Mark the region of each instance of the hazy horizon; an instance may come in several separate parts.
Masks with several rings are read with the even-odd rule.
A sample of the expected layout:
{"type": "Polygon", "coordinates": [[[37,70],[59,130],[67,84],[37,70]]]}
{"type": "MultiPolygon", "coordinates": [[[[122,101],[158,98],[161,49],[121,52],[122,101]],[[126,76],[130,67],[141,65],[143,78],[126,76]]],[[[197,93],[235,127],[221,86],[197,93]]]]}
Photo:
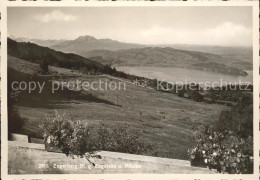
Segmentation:
{"type": "Polygon", "coordinates": [[[148,45],[188,45],[238,47],[252,47],[253,40],[252,33],[252,11],[251,7],[65,7],[61,8],[45,7],[8,7],[8,36],[22,37],[31,39],[52,40],[73,40],[79,37],[88,35],[100,39],[110,39],[121,42],[148,45]]]}
{"type": "MultiPolygon", "coordinates": [[[[142,45],[147,46],[157,46],[155,45],[161,46],[166,45],[164,46],[170,45],[174,45],[179,46],[177,45],[184,46],[204,46],[225,47],[236,47],[240,48],[238,47],[245,48],[251,48],[254,46],[244,46],[234,45],[230,46],[220,45],[211,45],[195,44],[179,44],[181,43],[175,44],[146,44],[136,43],[132,43],[134,44],[142,45]]],[[[33,40],[51,41],[53,40],[56,41],[68,41],[77,39],[78,38],[72,39],[43,39],[35,38],[21,37],[17,37],[13,35],[8,35],[8,38],[25,38],[33,40]]],[[[86,36],[91,36],[97,39],[98,40],[105,39],[109,39],[115,41],[117,41],[123,43],[130,43],[132,42],[124,42],[113,39],[107,38],[100,38],[100,39],[95,37],[91,35],[85,35],[86,36]]],[[[80,35],[83,36],[84,36],[84,35],[80,35]]]]}

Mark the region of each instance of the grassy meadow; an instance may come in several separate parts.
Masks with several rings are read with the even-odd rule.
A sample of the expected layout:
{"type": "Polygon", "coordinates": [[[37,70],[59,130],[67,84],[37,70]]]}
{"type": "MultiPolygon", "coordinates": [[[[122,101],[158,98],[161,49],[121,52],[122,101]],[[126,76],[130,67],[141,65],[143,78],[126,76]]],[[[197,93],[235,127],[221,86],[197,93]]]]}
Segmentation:
{"type": "MultiPolygon", "coordinates": [[[[39,126],[42,120],[43,122],[46,116],[53,114],[55,109],[61,113],[65,113],[74,120],[78,120],[91,126],[98,126],[101,124],[110,127],[115,127],[126,123],[130,130],[142,132],[142,137],[143,142],[152,144],[152,149],[145,153],[145,155],[181,159],[188,159],[187,151],[192,145],[188,140],[193,131],[192,129],[200,124],[210,124],[218,119],[220,113],[226,106],[215,104],[208,104],[201,102],[197,102],[171,94],[157,91],[144,87],[140,87],[130,83],[126,83],[126,90],[109,90],[105,91],[99,90],[83,91],[79,92],[75,91],[68,93],[75,94],[80,94],[80,96],[75,95],[67,96],[68,92],[57,91],[54,95],[49,90],[42,94],[34,93],[33,95],[28,94],[19,100],[16,105],[19,111],[20,115],[26,119],[22,132],[36,137],[41,137],[41,132],[39,126]]],[[[88,81],[89,83],[101,80],[109,82],[112,81],[118,82],[119,80],[109,76],[102,75],[98,76],[78,74],[77,77],[68,75],[71,71],[67,71],[61,68],[49,67],[54,71],[60,73],[67,74],[67,78],[54,78],[55,80],[64,81],[88,81]]],[[[32,76],[33,72],[28,73],[27,69],[30,70],[34,69],[21,65],[28,62],[10,57],[8,63],[12,64],[15,59],[16,65],[23,66],[23,73],[27,76],[32,76]]],[[[13,69],[10,65],[10,70],[13,69]]],[[[36,67],[35,72],[38,72],[36,67]]]]}

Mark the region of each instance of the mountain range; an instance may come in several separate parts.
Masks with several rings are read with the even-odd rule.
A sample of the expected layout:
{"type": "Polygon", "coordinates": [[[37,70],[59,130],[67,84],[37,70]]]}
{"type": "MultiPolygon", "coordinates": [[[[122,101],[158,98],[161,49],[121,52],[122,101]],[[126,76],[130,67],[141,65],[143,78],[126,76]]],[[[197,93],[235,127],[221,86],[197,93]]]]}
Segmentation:
{"type": "Polygon", "coordinates": [[[9,37],[17,42],[27,42],[34,43],[40,46],[49,47],[59,44],[65,41],[66,40],[48,40],[36,39],[32,39],[24,37],[15,37],[11,36],[9,37]]]}
{"type": "Polygon", "coordinates": [[[145,47],[142,45],[129,43],[125,43],[109,39],[97,39],[94,37],[86,35],[87,36],[81,36],[74,40],[70,40],[62,42],[58,44],[49,47],[59,51],[73,53],[80,54],[80,52],[95,50],[112,50],[110,51],[125,49],[138,48],[145,47]]]}
{"type": "Polygon", "coordinates": [[[85,36],[81,36],[73,40],[40,40],[24,38],[15,38],[14,40],[22,42],[31,42],[39,45],[48,47],[52,49],[66,53],[73,53],[86,58],[89,58],[103,64],[109,64],[115,66],[147,66],[178,67],[192,69],[196,69],[205,71],[216,72],[224,74],[239,75],[246,75],[245,70],[252,70],[252,49],[244,47],[231,47],[209,46],[187,45],[174,45],[169,44],[163,45],[145,45],[129,43],[125,43],[109,39],[97,39],[92,36],[87,35],[85,36]]]}

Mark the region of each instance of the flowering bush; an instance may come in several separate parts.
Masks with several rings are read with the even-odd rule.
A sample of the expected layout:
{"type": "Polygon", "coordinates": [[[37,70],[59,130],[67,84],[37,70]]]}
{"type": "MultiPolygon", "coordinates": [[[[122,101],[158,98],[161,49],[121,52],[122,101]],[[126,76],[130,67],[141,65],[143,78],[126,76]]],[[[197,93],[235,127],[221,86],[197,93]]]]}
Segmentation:
{"type": "Polygon", "coordinates": [[[209,169],[215,169],[219,172],[223,173],[238,174],[242,174],[240,173],[246,174],[253,173],[253,138],[250,136],[244,139],[238,136],[232,131],[228,131],[220,132],[214,131],[210,128],[202,126],[199,126],[195,132],[194,137],[196,144],[194,148],[188,150],[191,162],[191,165],[196,165],[200,163],[209,167],[209,169]]]}
{"type": "Polygon", "coordinates": [[[67,118],[64,114],[60,114],[56,111],[55,115],[47,117],[45,121],[40,126],[43,132],[43,137],[47,148],[51,148],[51,150],[56,150],[60,151],[68,156],[72,157],[77,156],[82,158],[85,157],[88,161],[94,165],[89,159],[92,158],[96,158],[100,159],[101,157],[95,154],[96,151],[102,150],[119,152],[137,154],[141,154],[152,148],[148,145],[141,140],[140,132],[130,131],[127,125],[116,127],[109,128],[102,124],[97,127],[91,127],[83,124],[78,121],[74,122],[67,118]]]}
{"type": "Polygon", "coordinates": [[[46,146],[59,148],[60,150],[68,156],[71,156],[73,159],[75,155],[76,156],[83,158],[84,156],[92,165],[96,165],[89,160],[91,158],[96,158],[100,159],[102,157],[98,155],[97,155],[89,149],[88,148],[87,144],[88,144],[89,135],[89,131],[86,125],[83,125],[80,121],[74,122],[73,122],[69,119],[66,118],[65,114],[60,114],[56,111],[55,115],[47,117],[45,122],[40,126],[43,132],[43,135],[46,146]]]}

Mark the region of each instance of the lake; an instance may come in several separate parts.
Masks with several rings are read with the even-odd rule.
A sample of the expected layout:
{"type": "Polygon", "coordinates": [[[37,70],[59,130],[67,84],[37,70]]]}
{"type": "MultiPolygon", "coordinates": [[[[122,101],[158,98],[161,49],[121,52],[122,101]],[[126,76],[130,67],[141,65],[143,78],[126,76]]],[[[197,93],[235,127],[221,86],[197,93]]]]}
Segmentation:
{"type": "Polygon", "coordinates": [[[115,68],[118,70],[123,71],[127,73],[139,76],[154,79],[158,78],[156,79],[163,81],[171,82],[175,84],[176,83],[189,83],[193,82],[200,83],[200,82],[204,84],[207,83],[206,86],[208,86],[207,84],[215,86],[219,86],[218,82],[219,84],[222,80],[223,83],[226,82],[229,84],[238,84],[239,80],[244,83],[253,83],[253,71],[247,71],[248,75],[246,76],[238,76],[228,75],[212,72],[202,71],[194,69],[188,69],[173,67],[158,67],[138,66],[120,66],[115,68]]]}

